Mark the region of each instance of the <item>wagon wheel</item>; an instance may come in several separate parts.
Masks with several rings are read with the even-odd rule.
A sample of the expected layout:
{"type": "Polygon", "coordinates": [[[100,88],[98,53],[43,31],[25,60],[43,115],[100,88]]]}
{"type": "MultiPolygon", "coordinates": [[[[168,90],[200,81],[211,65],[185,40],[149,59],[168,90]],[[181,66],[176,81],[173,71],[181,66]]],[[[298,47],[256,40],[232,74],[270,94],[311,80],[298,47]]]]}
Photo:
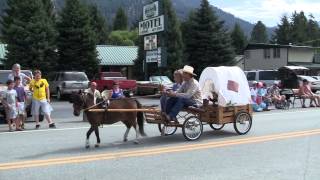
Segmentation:
{"type": "Polygon", "coordinates": [[[242,135],[246,134],[250,131],[252,124],[252,118],[250,114],[246,112],[240,112],[235,115],[234,124],[234,128],[236,132],[240,135],[242,135]]]}
{"type": "Polygon", "coordinates": [[[224,124],[209,124],[212,129],[215,130],[220,130],[226,125],[224,124]]]}
{"type": "Polygon", "coordinates": [[[202,123],[198,117],[194,116],[190,116],[184,121],[182,129],[183,134],[185,138],[185,139],[189,141],[196,140],[201,136],[203,131],[203,127],[202,123]]]}
{"type": "Polygon", "coordinates": [[[158,123],[160,124],[158,124],[158,128],[161,134],[162,130],[163,127],[164,129],[164,135],[167,136],[172,135],[176,132],[177,128],[176,126],[172,127],[174,126],[167,126],[163,124],[158,123]]]}

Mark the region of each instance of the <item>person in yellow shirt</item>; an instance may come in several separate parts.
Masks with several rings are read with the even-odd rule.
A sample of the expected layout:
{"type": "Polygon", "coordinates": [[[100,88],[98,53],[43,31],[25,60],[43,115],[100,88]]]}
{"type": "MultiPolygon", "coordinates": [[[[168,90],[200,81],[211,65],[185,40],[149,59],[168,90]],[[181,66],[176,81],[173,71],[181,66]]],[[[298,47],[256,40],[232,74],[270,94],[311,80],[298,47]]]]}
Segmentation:
{"type": "Polygon", "coordinates": [[[32,104],[32,114],[36,123],[36,129],[37,129],[41,128],[40,127],[39,121],[40,107],[45,117],[49,124],[49,128],[54,128],[56,127],[51,118],[51,114],[52,108],[50,104],[50,96],[49,85],[46,79],[41,78],[41,71],[37,69],[34,73],[34,75],[35,79],[31,80],[30,84],[29,85],[30,89],[33,93],[32,104]]]}

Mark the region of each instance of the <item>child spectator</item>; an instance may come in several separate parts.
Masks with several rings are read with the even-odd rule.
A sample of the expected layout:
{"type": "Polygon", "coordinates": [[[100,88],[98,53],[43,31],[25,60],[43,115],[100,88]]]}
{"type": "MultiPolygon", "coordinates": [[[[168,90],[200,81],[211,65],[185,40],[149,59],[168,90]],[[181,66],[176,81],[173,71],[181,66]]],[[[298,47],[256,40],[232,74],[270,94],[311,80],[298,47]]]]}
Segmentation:
{"type": "Polygon", "coordinates": [[[113,85],[113,88],[111,92],[111,98],[114,99],[123,98],[125,97],[123,93],[123,92],[122,88],[121,90],[118,83],[116,81],[113,85]]]}
{"type": "Polygon", "coordinates": [[[20,123],[21,121],[21,128],[24,129],[24,121],[26,117],[25,108],[26,94],[25,90],[23,86],[21,86],[21,78],[19,76],[15,76],[17,77],[14,77],[14,82],[15,84],[14,89],[16,90],[17,96],[17,115],[18,115],[17,119],[20,123]]]}
{"type": "Polygon", "coordinates": [[[14,89],[14,81],[10,80],[8,80],[7,83],[7,91],[5,92],[3,104],[4,104],[6,113],[6,117],[9,128],[10,133],[11,132],[13,131],[12,126],[12,122],[15,122],[17,132],[22,130],[20,127],[20,123],[17,119],[17,93],[14,89]]]}

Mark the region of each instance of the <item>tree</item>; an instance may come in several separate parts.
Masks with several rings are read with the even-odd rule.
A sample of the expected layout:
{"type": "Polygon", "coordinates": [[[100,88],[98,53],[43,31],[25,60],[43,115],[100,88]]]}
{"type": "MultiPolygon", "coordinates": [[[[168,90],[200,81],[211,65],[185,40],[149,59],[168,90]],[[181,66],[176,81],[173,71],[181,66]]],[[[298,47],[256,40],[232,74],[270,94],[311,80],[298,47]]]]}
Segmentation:
{"type": "Polygon", "coordinates": [[[281,23],[277,25],[277,27],[274,32],[274,36],[272,38],[274,42],[275,43],[280,44],[287,45],[292,42],[291,35],[291,28],[290,23],[286,15],[281,18],[281,23]]]}
{"type": "Polygon", "coordinates": [[[293,43],[292,41],[292,43],[297,44],[304,44],[304,42],[308,41],[308,37],[309,35],[307,33],[308,25],[308,21],[302,10],[300,13],[295,12],[292,14],[291,21],[292,21],[291,24],[292,29],[291,34],[293,43]]]}
{"type": "Polygon", "coordinates": [[[56,51],[55,41],[58,33],[55,30],[53,20],[44,9],[44,0],[26,0],[22,1],[16,0],[8,0],[8,7],[6,10],[1,22],[3,28],[1,29],[3,37],[2,38],[7,45],[8,52],[6,56],[6,60],[4,62],[6,68],[11,68],[12,64],[16,63],[20,63],[24,68],[33,69],[37,68],[42,69],[45,73],[53,69],[56,63],[56,56],[55,49],[56,51]]]}
{"type": "Polygon", "coordinates": [[[116,15],[114,19],[113,26],[113,30],[128,30],[128,18],[123,8],[119,7],[121,8],[118,8],[116,15]]]}
{"type": "Polygon", "coordinates": [[[172,77],[173,72],[178,69],[181,68],[182,64],[183,46],[182,35],[180,27],[180,23],[173,8],[170,0],[163,0],[164,15],[168,18],[167,25],[167,29],[163,34],[162,38],[166,39],[164,43],[167,48],[167,66],[164,72],[163,73],[168,76],[172,77]]]}
{"type": "Polygon", "coordinates": [[[229,34],[227,32],[223,27],[224,22],[219,21],[212,8],[209,4],[207,0],[202,0],[200,8],[196,12],[191,12],[188,19],[184,24],[183,29],[183,33],[185,45],[185,51],[186,63],[187,63],[193,66],[198,74],[205,68],[209,66],[231,65],[235,62],[233,61],[234,55],[234,51],[231,45],[232,41],[229,34]]]}
{"type": "Polygon", "coordinates": [[[89,15],[89,11],[87,7],[78,0],[65,0],[65,6],[62,10],[60,16],[60,20],[57,25],[59,33],[58,41],[57,43],[59,55],[59,69],[64,70],[79,70],[86,71],[86,72],[90,78],[98,71],[99,61],[97,58],[96,43],[96,36],[92,27],[91,26],[91,19],[89,15]]]}
{"type": "Polygon", "coordinates": [[[138,40],[138,33],[135,29],[135,31],[112,31],[109,36],[109,44],[120,46],[134,46],[138,40]]]}
{"type": "Polygon", "coordinates": [[[314,19],[314,16],[310,14],[309,17],[307,28],[307,34],[309,35],[308,37],[308,41],[307,45],[311,45],[315,47],[319,47],[320,45],[320,30],[318,22],[314,19]]]}
{"type": "Polygon", "coordinates": [[[258,21],[256,25],[254,27],[251,33],[251,37],[250,42],[253,43],[267,43],[268,41],[268,37],[266,31],[266,26],[260,21],[258,21]]]}
{"type": "Polygon", "coordinates": [[[238,23],[236,23],[233,30],[231,34],[232,44],[235,49],[236,54],[243,54],[244,50],[245,47],[247,43],[247,39],[243,31],[238,23]]]}
{"type": "Polygon", "coordinates": [[[96,40],[97,44],[106,44],[108,40],[108,29],[107,24],[105,19],[101,14],[98,9],[97,6],[93,5],[90,5],[89,8],[91,20],[91,26],[92,26],[96,36],[96,40]]]}

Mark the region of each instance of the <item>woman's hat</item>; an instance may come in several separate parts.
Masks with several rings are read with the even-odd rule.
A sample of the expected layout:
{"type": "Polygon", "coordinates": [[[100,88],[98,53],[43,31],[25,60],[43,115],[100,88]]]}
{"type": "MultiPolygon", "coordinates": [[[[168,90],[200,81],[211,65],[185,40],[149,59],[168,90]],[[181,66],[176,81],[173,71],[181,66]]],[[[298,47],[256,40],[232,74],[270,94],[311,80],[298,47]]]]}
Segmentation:
{"type": "Polygon", "coordinates": [[[194,76],[198,76],[197,75],[193,73],[194,69],[192,66],[185,65],[183,69],[181,70],[185,73],[186,73],[190,74],[194,76]]]}

